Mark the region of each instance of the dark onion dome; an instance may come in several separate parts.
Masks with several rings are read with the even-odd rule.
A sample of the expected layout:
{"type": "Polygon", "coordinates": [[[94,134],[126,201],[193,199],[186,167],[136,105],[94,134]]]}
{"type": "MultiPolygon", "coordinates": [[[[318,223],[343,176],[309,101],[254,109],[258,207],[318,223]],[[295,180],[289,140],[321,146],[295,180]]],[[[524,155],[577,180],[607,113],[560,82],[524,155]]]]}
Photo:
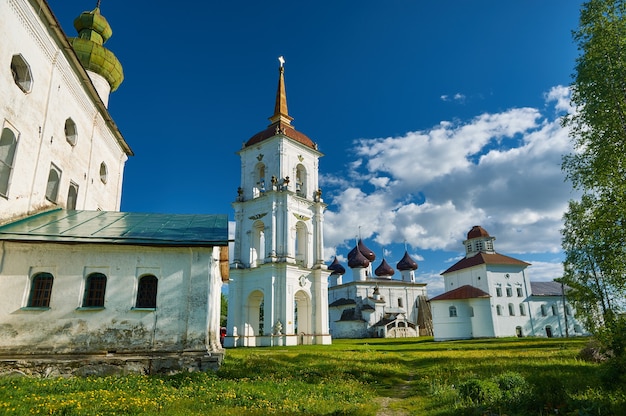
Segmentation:
{"type": "Polygon", "coordinates": [[[381,263],[375,270],[375,275],[381,277],[391,277],[395,272],[393,268],[388,264],[384,258],[383,259],[381,263]]]}
{"type": "Polygon", "coordinates": [[[471,230],[468,232],[467,237],[468,241],[470,239],[482,237],[490,237],[489,233],[484,229],[480,226],[473,226],[471,230]]]}
{"type": "Polygon", "coordinates": [[[371,262],[373,262],[376,258],[375,254],[367,247],[363,243],[362,239],[359,239],[357,246],[359,251],[371,262]]]}
{"type": "Polygon", "coordinates": [[[352,255],[349,259],[348,266],[351,268],[365,268],[369,266],[370,265],[370,261],[358,250],[358,245],[353,251],[351,251],[352,255]]]}
{"type": "Polygon", "coordinates": [[[418,268],[418,264],[412,259],[408,253],[408,251],[405,251],[405,253],[402,259],[398,262],[396,266],[398,270],[402,271],[409,270],[417,270],[418,268]]]}
{"type": "Polygon", "coordinates": [[[330,266],[328,266],[328,270],[332,271],[331,275],[344,275],[345,273],[345,269],[339,262],[336,256],[330,266]]]}

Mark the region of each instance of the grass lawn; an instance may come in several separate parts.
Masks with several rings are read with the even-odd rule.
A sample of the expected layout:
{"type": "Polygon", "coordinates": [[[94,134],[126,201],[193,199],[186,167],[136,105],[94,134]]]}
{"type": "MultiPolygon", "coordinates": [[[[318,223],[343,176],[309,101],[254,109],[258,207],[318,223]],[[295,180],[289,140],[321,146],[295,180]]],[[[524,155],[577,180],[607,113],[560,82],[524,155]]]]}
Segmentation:
{"type": "Polygon", "coordinates": [[[576,358],[588,339],[538,339],[532,338],[435,342],[430,338],[408,339],[333,340],[333,345],[237,349],[228,349],[224,363],[217,373],[196,373],[171,376],[140,376],[56,379],[39,379],[13,376],[0,378],[0,415],[221,415],[309,414],[314,415],[561,415],[626,415],[626,394],[623,386],[602,387],[603,367],[576,358]]]}

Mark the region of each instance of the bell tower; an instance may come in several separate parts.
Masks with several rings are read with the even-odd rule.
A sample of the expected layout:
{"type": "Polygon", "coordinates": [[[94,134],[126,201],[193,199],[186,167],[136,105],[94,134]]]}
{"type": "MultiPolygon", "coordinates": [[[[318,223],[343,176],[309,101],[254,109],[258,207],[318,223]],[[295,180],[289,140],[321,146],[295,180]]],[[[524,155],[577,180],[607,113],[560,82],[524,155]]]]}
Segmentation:
{"type": "Polygon", "coordinates": [[[280,56],[279,77],[274,111],[267,128],[251,137],[238,152],[241,159],[241,184],[234,204],[236,229],[233,261],[230,270],[228,325],[225,347],[312,344],[331,344],[328,326],[328,271],[323,259],[323,215],[325,207],[318,184],[318,165],[321,154],[312,140],[291,125],[292,117],[288,114],[284,75],[284,59],[280,56]]]}

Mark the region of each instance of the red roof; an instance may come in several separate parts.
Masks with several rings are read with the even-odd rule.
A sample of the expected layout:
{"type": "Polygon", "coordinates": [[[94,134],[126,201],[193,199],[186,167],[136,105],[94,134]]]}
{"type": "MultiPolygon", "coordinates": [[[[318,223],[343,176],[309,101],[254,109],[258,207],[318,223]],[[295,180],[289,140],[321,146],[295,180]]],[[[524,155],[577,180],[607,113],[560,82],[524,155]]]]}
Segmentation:
{"type": "Polygon", "coordinates": [[[476,225],[468,232],[467,237],[468,241],[470,239],[482,237],[490,237],[489,233],[483,228],[480,226],[476,225]]]}
{"type": "Polygon", "coordinates": [[[451,300],[469,299],[476,298],[488,298],[491,296],[482,290],[470,285],[465,285],[460,287],[453,290],[449,291],[430,299],[430,301],[451,300]]]}
{"type": "Polygon", "coordinates": [[[440,274],[444,275],[448,273],[473,267],[481,264],[504,265],[513,265],[526,267],[531,264],[508,256],[507,256],[496,253],[487,253],[481,252],[472,257],[462,259],[442,273],[440,274]]]}
{"type": "Polygon", "coordinates": [[[246,142],[245,147],[248,147],[256,144],[275,136],[281,134],[312,149],[317,150],[317,145],[306,135],[296,130],[291,126],[281,121],[269,125],[269,127],[253,136],[246,142]]]}

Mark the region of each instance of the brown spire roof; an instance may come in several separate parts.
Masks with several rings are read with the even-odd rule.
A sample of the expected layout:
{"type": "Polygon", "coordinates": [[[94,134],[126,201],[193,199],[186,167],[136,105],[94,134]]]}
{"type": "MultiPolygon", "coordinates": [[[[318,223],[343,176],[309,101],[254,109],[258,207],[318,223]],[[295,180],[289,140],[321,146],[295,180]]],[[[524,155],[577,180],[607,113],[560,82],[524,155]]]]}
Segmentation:
{"type": "Polygon", "coordinates": [[[294,119],[288,114],[287,100],[286,96],[286,92],[284,80],[284,66],[281,60],[281,64],[279,68],[279,78],[276,96],[274,114],[268,119],[273,123],[280,121],[290,126],[290,122],[294,119]]]}
{"type": "Polygon", "coordinates": [[[508,256],[507,256],[496,253],[490,253],[480,252],[474,256],[462,259],[442,273],[440,274],[444,275],[448,273],[476,266],[481,264],[500,265],[512,265],[526,267],[531,264],[508,256]]]}
{"type": "Polygon", "coordinates": [[[245,143],[244,147],[248,147],[280,134],[313,149],[317,150],[317,145],[306,135],[294,129],[291,125],[292,118],[288,113],[287,101],[284,77],[284,60],[280,57],[279,77],[275,103],[274,114],[268,119],[272,122],[266,129],[254,135],[245,143]]]}

